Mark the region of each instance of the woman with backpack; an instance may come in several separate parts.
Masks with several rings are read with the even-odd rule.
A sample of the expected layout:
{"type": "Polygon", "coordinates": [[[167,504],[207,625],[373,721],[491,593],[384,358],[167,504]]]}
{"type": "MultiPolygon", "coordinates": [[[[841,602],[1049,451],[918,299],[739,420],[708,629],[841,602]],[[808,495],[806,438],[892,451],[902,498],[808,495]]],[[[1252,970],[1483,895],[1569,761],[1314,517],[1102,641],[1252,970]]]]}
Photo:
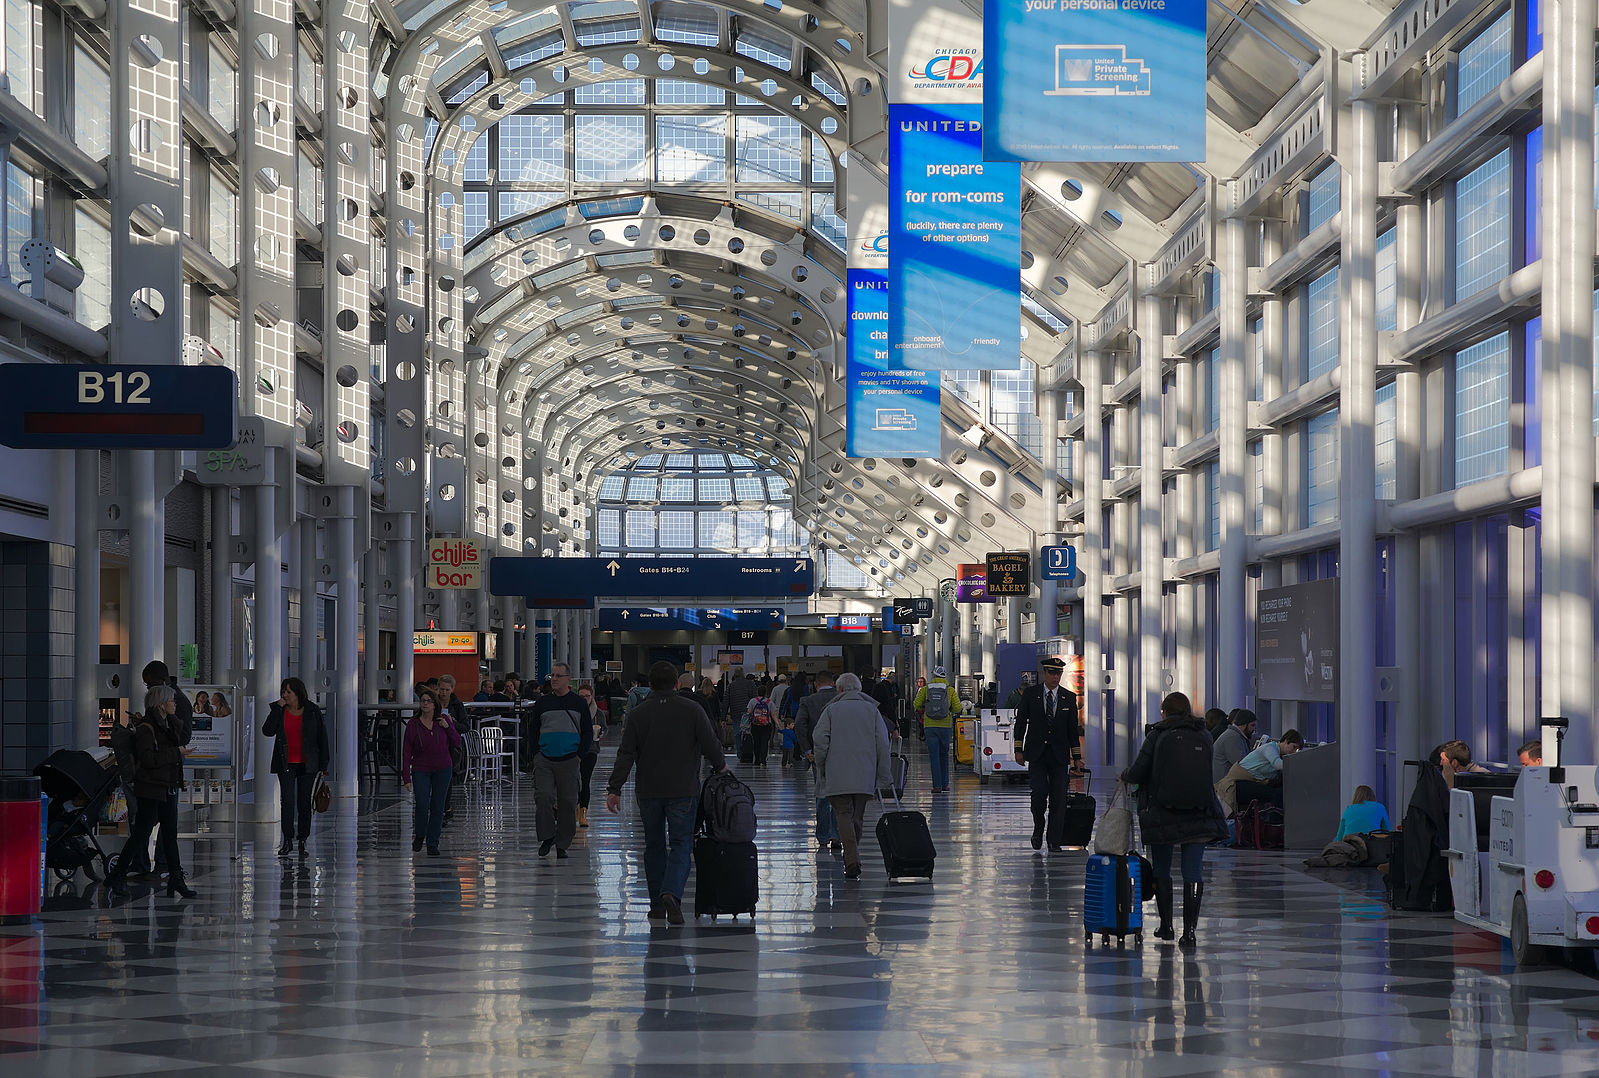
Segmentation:
{"type": "Polygon", "coordinates": [[[775,727],[775,711],[771,699],[766,696],[758,696],[750,701],[747,711],[749,720],[750,736],[753,740],[753,765],[761,767],[765,766],[775,727]]]}
{"type": "Polygon", "coordinates": [[[1225,821],[1211,782],[1211,742],[1203,721],[1194,715],[1187,695],[1173,692],[1162,701],[1160,721],[1148,727],[1136,760],[1120,777],[1125,784],[1136,785],[1140,826],[1152,863],[1160,925],[1154,936],[1162,941],[1173,939],[1173,897],[1172,862],[1175,848],[1181,847],[1180,865],[1184,883],[1183,930],[1179,946],[1194,947],[1196,926],[1203,897],[1203,857],[1206,844],[1226,838],[1225,821]]]}

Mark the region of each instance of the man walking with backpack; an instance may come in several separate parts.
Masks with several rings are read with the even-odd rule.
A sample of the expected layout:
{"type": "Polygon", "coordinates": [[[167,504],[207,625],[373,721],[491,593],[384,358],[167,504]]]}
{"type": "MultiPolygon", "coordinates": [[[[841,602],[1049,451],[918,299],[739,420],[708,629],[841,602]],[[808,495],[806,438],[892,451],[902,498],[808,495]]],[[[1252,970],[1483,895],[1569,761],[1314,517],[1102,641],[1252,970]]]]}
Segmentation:
{"type": "Polygon", "coordinates": [[[649,918],[683,924],[681,900],[689,872],[699,790],[699,763],[703,757],[718,774],[727,770],[720,739],[704,709],[692,699],[675,692],[678,673],[672,663],[658,662],[649,669],[650,694],[630,712],[607,788],[606,807],[613,815],[621,811],[621,792],[636,764],[635,794],[646,839],[644,866],[650,901],[649,918]]]}
{"type": "Polygon", "coordinates": [[[1028,687],[1017,711],[1013,731],[1017,763],[1027,764],[1034,826],[1031,838],[1032,849],[1040,849],[1047,833],[1052,852],[1077,842],[1064,835],[1066,802],[1069,795],[1070,776],[1082,773],[1082,747],[1076,695],[1061,685],[1065,661],[1056,655],[1041,659],[1042,684],[1028,687]]]}
{"type": "Polygon", "coordinates": [[[953,732],[953,725],[950,688],[946,679],[944,667],[940,666],[933,669],[934,680],[918,690],[913,704],[922,717],[923,734],[926,742],[931,774],[930,779],[934,794],[950,789],[949,763],[953,732]]]}

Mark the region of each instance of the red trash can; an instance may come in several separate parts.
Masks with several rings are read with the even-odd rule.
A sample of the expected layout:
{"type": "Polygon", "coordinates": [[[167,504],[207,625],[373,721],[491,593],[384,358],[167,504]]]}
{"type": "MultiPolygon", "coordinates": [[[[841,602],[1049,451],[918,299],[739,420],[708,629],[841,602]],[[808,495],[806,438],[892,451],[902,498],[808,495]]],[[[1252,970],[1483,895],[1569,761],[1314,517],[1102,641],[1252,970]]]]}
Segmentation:
{"type": "Polygon", "coordinates": [[[40,779],[33,775],[19,776],[0,776],[0,924],[13,924],[28,921],[40,912],[42,887],[41,800],[40,779]]]}

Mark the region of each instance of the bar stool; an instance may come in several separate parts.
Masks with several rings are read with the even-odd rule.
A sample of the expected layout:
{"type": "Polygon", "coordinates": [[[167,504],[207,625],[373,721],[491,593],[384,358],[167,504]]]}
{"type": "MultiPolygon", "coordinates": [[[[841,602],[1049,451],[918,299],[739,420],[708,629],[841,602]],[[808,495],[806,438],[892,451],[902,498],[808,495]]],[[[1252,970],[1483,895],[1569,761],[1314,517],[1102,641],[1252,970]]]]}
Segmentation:
{"type": "Polygon", "coordinates": [[[477,772],[480,783],[486,785],[492,783],[497,784],[503,780],[503,735],[500,727],[493,723],[487,723],[480,728],[478,735],[481,746],[481,754],[478,761],[477,772]]]}

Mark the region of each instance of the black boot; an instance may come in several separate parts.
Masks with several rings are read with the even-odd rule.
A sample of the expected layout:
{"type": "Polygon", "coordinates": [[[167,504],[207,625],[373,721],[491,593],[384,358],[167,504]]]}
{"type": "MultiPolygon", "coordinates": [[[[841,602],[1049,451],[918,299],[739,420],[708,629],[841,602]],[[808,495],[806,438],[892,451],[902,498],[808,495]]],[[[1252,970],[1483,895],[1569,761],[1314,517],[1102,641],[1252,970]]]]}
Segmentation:
{"type": "Polygon", "coordinates": [[[169,874],[168,881],[167,896],[181,895],[184,899],[191,899],[196,897],[196,892],[188,886],[181,871],[174,869],[169,874]]]}
{"type": "Polygon", "coordinates": [[[294,844],[293,840],[286,836],[276,851],[279,856],[286,856],[292,853],[294,844]]]}
{"type": "Polygon", "coordinates": [[[1194,930],[1199,916],[1204,889],[1203,882],[1184,882],[1184,899],[1182,915],[1183,923],[1183,933],[1178,941],[1179,945],[1186,948],[1194,947],[1196,942],[1194,930]]]}
{"type": "Polygon", "coordinates": [[[1046,815],[1035,810],[1033,814],[1034,825],[1030,840],[1032,848],[1036,850],[1041,849],[1044,835],[1046,815]]]}
{"type": "Polygon", "coordinates": [[[1155,883],[1155,897],[1160,923],[1154,934],[1156,939],[1168,941],[1174,939],[1175,934],[1173,926],[1173,880],[1169,877],[1157,877],[1155,883]]]}

